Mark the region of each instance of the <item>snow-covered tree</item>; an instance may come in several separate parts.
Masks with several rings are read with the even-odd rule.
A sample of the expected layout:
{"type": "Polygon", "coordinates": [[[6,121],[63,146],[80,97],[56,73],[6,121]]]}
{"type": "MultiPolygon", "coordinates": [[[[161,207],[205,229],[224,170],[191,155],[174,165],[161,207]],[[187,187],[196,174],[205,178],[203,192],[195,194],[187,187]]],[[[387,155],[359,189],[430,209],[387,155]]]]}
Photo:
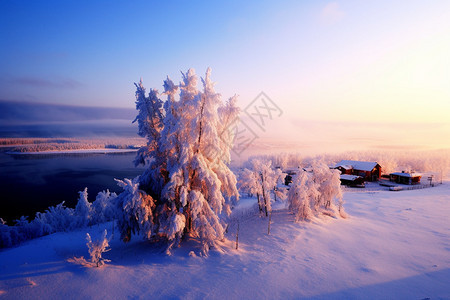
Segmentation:
{"type": "Polygon", "coordinates": [[[241,191],[256,195],[260,212],[267,216],[271,210],[271,202],[272,198],[271,193],[275,190],[282,173],[280,169],[273,169],[271,160],[252,159],[249,163],[249,166],[242,171],[239,177],[239,184],[241,191]]]}
{"type": "MultiPolygon", "coordinates": [[[[240,191],[246,193],[250,196],[257,195],[260,193],[260,187],[258,179],[259,177],[257,172],[253,172],[253,171],[247,168],[246,168],[239,172],[239,176],[238,185],[240,191]]],[[[259,196],[258,198],[258,205],[259,203],[259,196]]]]}
{"type": "Polygon", "coordinates": [[[303,220],[308,220],[313,217],[313,213],[311,207],[311,201],[313,201],[317,195],[315,187],[309,177],[308,173],[302,170],[293,178],[293,180],[288,195],[289,210],[290,210],[294,213],[296,221],[303,220]]]}
{"type": "Polygon", "coordinates": [[[319,196],[316,199],[314,205],[317,211],[318,207],[322,207],[326,209],[335,210],[334,199],[338,200],[342,199],[342,195],[340,179],[340,172],[335,169],[331,169],[324,163],[315,161],[312,166],[312,171],[314,183],[316,184],[319,196]]]}
{"type": "Polygon", "coordinates": [[[314,162],[311,167],[312,171],[308,172],[302,170],[293,178],[293,182],[289,191],[288,196],[289,209],[295,214],[297,220],[309,220],[316,215],[321,214],[325,214],[333,216],[340,216],[344,218],[347,216],[343,207],[342,193],[340,185],[340,178],[338,170],[330,169],[324,162],[314,162]]]}
{"type": "Polygon", "coordinates": [[[91,216],[91,203],[89,203],[88,198],[87,188],[83,189],[85,190],[79,192],[79,198],[77,204],[75,208],[75,214],[78,220],[76,228],[77,227],[81,227],[89,225],[91,216]]]}
{"type": "Polygon", "coordinates": [[[147,238],[157,235],[166,237],[170,242],[169,248],[187,234],[199,238],[203,245],[204,254],[218,240],[224,239],[224,224],[220,217],[223,212],[230,214],[230,204],[233,198],[237,199],[236,178],[228,167],[230,160],[230,152],[234,136],[228,129],[238,116],[239,111],[236,105],[236,97],[231,98],[226,104],[222,102],[220,94],[215,92],[209,68],[203,80],[203,91],[197,89],[197,76],[192,68],[186,73],[182,73],[182,82],[177,86],[168,78],[164,82],[164,94],[168,98],[163,104],[156,90],[152,90],[147,98],[142,83],[137,85],[136,106],[139,112],[136,120],[139,125],[139,134],[148,139],[147,145],[139,151],[136,162],[148,165],[139,180],[139,186],[137,181],[123,183],[130,191],[118,196],[123,215],[119,222],[124,238],[129,239],[133,230],[145,226],[144,233],[147,238]],[[146,211],[142,215],[145,219],[133,218],[136,211],[146,211]],[[179,100],[175,99],[179,90],[179,100]]]}
{"type": "Polygon", "coordinates": [[[160,197],[160,193],[163,185],[167,180],[167,173],[165,169],[164,152],[161,148],[161,132],[164,128],[165,113],[163,107],[163,101],[159,98],[158,91],[154,89],[150,90],[148,97],[145,96],[145,89],[141,80],[139,84],[135,84],[136,88],[136,107],[138,114],[133,122],[138,122],[138,134],[147,139],[147,144],[139,149],[134,162],[136,166],[140,164],[148,166],[142,175],[139,183],[144,186],[147,193],[156,199],[160,197]]]}
{"type": "Polygon", "coordinates": [[[275,201],[281,200],[282,201],[286,200],[287,194],[287,189],[285,188],[285,177],[288,175],[279,168],[275,168],[274,181],[275,185],[273,188],[273,192],[275,199],[275,201]],[[283,186],[281,189],[280,186],[283,186]]]}
{"type": "Polygon", "coordinates": [[[145,89],[141,80],[138,85],[135,83],[136,89],[136,109],[138,110],[138,114],[133,123],[138,122],[138,134],[142,137],[147,138],[147,145],[140,148],[135,160],[135,165],[144,164],[148,163],[148,159],[155,156],[155,152],[158,152],[158,141],[160,137],[160,133],[163,128],[163,114],[162,107],[163,101],[158,98],[158,92],[153,89],[150,90],[148,98],[145,95],[145,89]]]}
{"type": "Polygon", "coordinates": [[[113,220],[115,216],[115,200],[117,196],[115,193],[112,193],[108,190],[97,193],[96,200],[92,203],[91,208],[91,216],[90,218],[91,224],[97,224],[102,223],[113,220]]]}
{"type": "Polygon", "coordinates": [[[150,238],[154,232],[154,223],[152,210],[155,206],[153,198],[145,193],[145,192],[139,189],[139,177],[136,177],[134,180],[124,179],[124,181],[115,179],[119,185],[125,190],[117,196],[117,211],[121,213],[118,214],[118,226],[121,232],[121,238],[125,241],[129,241],[131,237],[131,234],[142,233],[146,238],[150,238]]]}

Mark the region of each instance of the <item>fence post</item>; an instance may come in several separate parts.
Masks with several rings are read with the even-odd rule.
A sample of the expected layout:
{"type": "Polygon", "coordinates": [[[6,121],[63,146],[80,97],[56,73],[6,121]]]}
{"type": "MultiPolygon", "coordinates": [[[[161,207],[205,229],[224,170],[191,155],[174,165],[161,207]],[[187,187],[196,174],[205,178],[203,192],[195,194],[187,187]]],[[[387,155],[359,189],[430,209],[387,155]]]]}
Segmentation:
{"type": "Polygon", "coordinates": [[[238,250],[238,244],[239,230],[239,220],[238,218],[237,225],[236,240],[236,250],[238,250]]]}

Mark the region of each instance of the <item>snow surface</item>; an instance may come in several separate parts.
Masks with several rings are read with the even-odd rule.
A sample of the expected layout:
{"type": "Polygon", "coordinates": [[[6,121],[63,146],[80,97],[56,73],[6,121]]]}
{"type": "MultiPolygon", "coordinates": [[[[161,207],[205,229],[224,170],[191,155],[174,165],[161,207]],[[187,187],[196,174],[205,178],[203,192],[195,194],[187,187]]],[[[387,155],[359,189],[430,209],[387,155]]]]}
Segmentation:
{"type": "Polygon", "coordinates": [[[200,298],[217,299],[356,299],[450,299],[450,192],[450,182],[435,187],[419,190],[395,192],[383,191],[351,193],[344,193],[345,207],[350,219],[334,219],[326,217],[309,222],[293,223],[293,216],[279,203],[274,203],[270,235],[267,234],[268,218],[259,218],[251,199],[244,199],[233,213],[234,217],[221,250],[213,249],[207,258],[197,256],[202,247],[197,241],[191,240],[174,250],[172,256],[165,256],[165,247],[134,239],[128,245],[119,241],[117,229],[110,243],[111,251],[103,255],[112,262],[100,268],[87,268],[76,263],[73,258],[88,257],[85,237],[87,232],[97,240],[105,228],[112,233],[111,223],[73,232],[55,234],[27,242],[16,248],[1,250],[0,255],[0,299],[40,299],[44,298],[91,299],[102,298],[131,299],[196,299],[200,298]],[[239,249],[235,251],[235,235],[239,219],[239,249]]]}

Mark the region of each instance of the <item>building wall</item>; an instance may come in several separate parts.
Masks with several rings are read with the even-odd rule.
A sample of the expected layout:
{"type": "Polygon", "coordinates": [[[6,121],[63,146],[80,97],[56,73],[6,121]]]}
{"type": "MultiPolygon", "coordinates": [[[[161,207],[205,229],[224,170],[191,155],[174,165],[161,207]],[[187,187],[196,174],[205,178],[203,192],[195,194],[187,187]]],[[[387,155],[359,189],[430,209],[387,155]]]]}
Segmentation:
{"type": "Polygon", "coordinates": [[[419,176],[412,177],[406,176],[392,175],[391,173],[390,177],[390,181],[394,181],[394,182],[402,184],[406,184],[410,185],[412,184],[416,184],[420,183],[420,181],[421,177],[419,176]]]}
{"type": "Polygon", "coordinates": [[[380,177],[381,172],[380,168],[377,167],[373,169],[375,170],[369,171],[365,171],[354,169],[353,170],[352,175],[355,175],[363,177],[365,180],[366,181],[378,181],[380,177]]]}

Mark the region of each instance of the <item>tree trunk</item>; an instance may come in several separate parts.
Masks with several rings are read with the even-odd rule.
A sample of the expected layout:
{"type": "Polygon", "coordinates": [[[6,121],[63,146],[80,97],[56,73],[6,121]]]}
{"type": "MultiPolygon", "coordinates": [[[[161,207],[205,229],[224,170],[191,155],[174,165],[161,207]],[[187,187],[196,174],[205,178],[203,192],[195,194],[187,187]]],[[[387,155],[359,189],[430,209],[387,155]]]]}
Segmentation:
{"type": "Polygon", "coordinates": [[[263,191],[263,193],[264,205],[266,218],[268,215],[267,200],[267,198],[265,194],[267,193],[264,192],[264,188],[263,191]]]}
{"type": "Polygon", "coordinates": [[[257,193],[257,197],[258,205],[260,213],[261,213],[263,212],[262,205],[260,198],[260,196],[258,192],[257,193]]]}
{"type": "Polygon", "coordinates": [[[205,98],[202,96],[203,97],[202,102],[200,114],[199,131],[198,142],[198,146],[196,152],[197,154],[199,151],[201,140],[203,128],[202,129],[203,114],[205,102],[205,98]]]}
{"type": "Polygon", "coordinates": [[[237,225],[236,240],[236,251],[238,248],[238,244],[239,230],[239,221],[238,219],[237,225]]]}
{"type": "Polygon", "coordinates": [[[266,192],[264,186],[264,177],[262,173],[260,173],[262,185],[262,194],[264,202],[265,213],[266,217],[268,216],[267,201],[266,192]]]}

